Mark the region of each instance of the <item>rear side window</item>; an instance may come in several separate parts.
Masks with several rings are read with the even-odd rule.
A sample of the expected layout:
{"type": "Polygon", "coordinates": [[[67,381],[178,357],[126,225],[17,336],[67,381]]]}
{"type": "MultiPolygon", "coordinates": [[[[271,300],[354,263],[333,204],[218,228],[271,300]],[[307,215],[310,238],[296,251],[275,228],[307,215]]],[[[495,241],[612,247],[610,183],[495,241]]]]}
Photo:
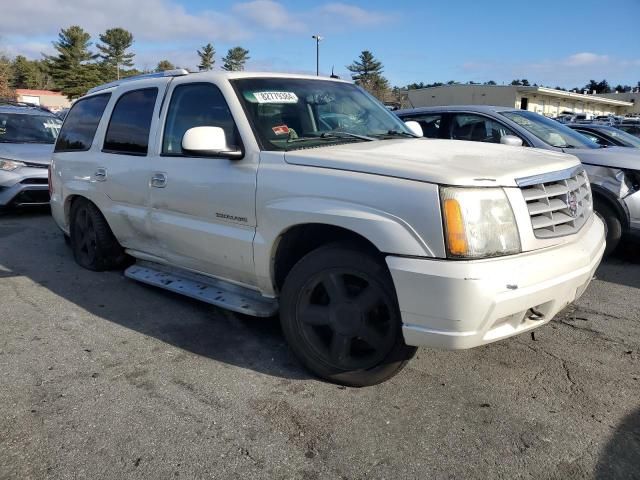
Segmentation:
{"type": "Polygon", "coordinates": [[[54,152],[86,151],[90,149],[99,123],[106,106],[109,101],[111,94],[107,93],[79,100],[73,105],[66,118],[57,140],[54,152]]]}
{"type": "Polygon", "coordinates": [[[158,88],[151,88],[131,91],[123,94],[118,100],[113,110],[106,134],[103,148],[103,152],[135,155],[146,155],[148,151],[149,135],[155,102],[158,92],[158,88]]]}
{"type": "Polygon", "coordinates": [[[228,145],[239,145],[238,136],[233,118],[222,92],[215,85],[208,83],[195,83],[177,86],[174,90],[168,110],[164,133],[162,153],[166,155],[182,155],[181,141],[186,131],[191,128],[202,126],[212,126],[219,127],[224,130],[228,145]]]}

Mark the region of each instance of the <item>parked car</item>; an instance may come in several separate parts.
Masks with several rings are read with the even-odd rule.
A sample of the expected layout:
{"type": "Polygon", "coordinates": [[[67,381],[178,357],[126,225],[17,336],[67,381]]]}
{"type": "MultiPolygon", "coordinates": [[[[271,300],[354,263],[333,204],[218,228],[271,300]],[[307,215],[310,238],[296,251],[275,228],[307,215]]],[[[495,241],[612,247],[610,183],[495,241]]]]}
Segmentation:
{"type": "Polygon", "coordinates": [[[604,220],[607,226],[607,253],[611,253],[616,248],[625,232],[640,233],[640,152],[633,149],[617,147],[603,148],[577,132],[560,123],[533,112],[498,106],[470,105],[421,108],[396,112],[400,119],[418,121],[427,137],[435,138],[518,145],[574,154],[583,162],[592,186],[595,210],[604,220]]]}
{"type": "Polygon", "coordinates": [[[47,172],[53,150],[53,146],[62,123],[49,111],[35,106],[14,102],[0,101],[0,209],[12,206],[23,206],[46,205],[49,199],[47,172]]]}
{"type": "Polygon", "coordinates": [[[92,271],[121,267],[128,253],[137,261],[124,272],[130,278],[253,316],[271,316],[279,311],[283,332],[294,353],[315,374],[338,383],[361,386],[379,383],[400,371],[419,345],[455,349],[474,347],[532,330],[545,323],[584,292],[604,252],[604,225],[592,212],[590,187],[584,170],[576,157],[560,153],[446,141],[434,142],[417,137],[408,126],[367,93],[349,82],[297,75],[215,72],[191,73],[179,70],[111,83],[95,89],[74,104],[64,123],[54,151],[51,179],[52,215],[70,242],[76,262],[92,271]],[[339,129],[330,128],[337,115],[346,115],[339,129]]]}
{"type": "Polygon", "coordinates": [[[627,122],[629,121],[621,123],[616,127],[623,131],[624,131],[636,137],[640,137],[640,123],[638,122],[627,122]]]}
{"type": "Polygon", "coordinates": [[[613,146],[635,148],[640,148],[640,138],[634,136],[626,132],[614,127],[606,125],[590,124],[569,124],[568,127],[580,133],[599,145],[603,147],[609,147],[613,146]]]}

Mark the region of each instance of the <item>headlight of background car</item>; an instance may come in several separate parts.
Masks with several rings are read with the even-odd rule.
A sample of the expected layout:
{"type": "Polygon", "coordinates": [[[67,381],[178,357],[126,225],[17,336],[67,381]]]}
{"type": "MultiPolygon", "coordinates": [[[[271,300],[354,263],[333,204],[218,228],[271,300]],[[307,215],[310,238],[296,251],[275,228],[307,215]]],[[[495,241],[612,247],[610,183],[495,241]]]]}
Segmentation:
{"type": "Polygon", "coordinates": [[[460,258],[479,258],[497,256],[519,253],[521,249],[520,239],[514,215],[505,193],[502,188],[468,188],[442,187],[440,191],[441,197],[447,251],[449,257],[460,258]]]}
{"type": "Polygon", "coordinates": [[[26,165],[24,163],[17,161],[2,159],[0,159],[0,170],[8,171],[12,171],[17,169],[18,168],[23,167],[26,165]]]}

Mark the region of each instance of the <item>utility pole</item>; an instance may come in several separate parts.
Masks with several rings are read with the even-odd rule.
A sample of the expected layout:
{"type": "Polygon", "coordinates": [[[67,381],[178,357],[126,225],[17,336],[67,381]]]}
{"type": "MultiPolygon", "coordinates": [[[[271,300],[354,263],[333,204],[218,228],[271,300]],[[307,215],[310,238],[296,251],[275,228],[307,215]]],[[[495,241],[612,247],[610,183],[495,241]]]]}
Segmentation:
{"type": "Polygon", "coordinates": [[[319,76],[319,45],[320,41],[324,40],[324,37],[323,37],[318,34],[312,36],[312,38],[316,40],[316,75],[319,76]]]}

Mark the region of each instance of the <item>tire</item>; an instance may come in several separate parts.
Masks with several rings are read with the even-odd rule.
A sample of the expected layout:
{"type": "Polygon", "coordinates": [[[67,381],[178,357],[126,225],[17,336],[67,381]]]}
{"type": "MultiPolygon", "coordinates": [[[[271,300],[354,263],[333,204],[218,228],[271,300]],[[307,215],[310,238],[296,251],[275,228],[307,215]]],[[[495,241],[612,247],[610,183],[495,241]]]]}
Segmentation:
{"type": "Polygon", "coordinates": [[[127,257],[122,248],[118,243],[104,217],[95,205],[85,200],[76,200],[71,207],[70,243],[75,260],[80,266],[93,271],[103,271],[122,267],[126,263],[127,257]]]}
{"type": "Polygon", "coordinates": [[[601,202],[597,202],[594,206],[594,211],[601,219],[605,223],[606,241],[606,246],[604,256],[608,256],[614,252],[620,243],[623,233],[623,229],[621,220],[614,210],[607,204],[602,202],[601,202]]]}
{"type": "Polygon", "coordinates": [[[344,244],[331,244],[312,251],[297,263],[286,278],[281,293],[280,320],[284,334],[292,350],[306,368],[316,375],[333,383],[356,387],[375,385],[388,379],[397,374],[415,354],[416,348],[405,345],[401,328],[401,319],[393,282],[383,261],[355,247],[344,244]]]}

